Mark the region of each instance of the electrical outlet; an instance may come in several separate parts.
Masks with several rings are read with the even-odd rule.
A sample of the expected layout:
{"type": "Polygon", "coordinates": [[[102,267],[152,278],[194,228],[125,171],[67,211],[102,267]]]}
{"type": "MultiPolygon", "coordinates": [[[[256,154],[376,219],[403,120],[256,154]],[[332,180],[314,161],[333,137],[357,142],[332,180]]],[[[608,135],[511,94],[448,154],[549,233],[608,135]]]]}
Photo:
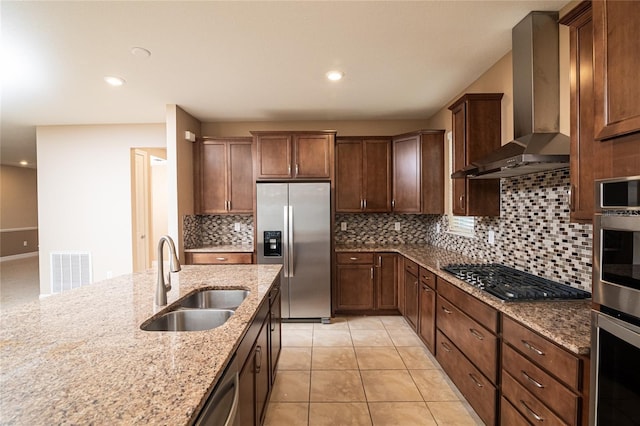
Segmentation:
{"type": "Polygon", "coordinates": [[[26,247],[28,246],[28,242],[27,241],[23,241],[23,246],[26,247]]]}
{"type": "Polygon", "coordinates": [[[394,227],[395,231],[400,231],[401,229],[400,222],[395,222],[394,227]]]}
{"type": "Polygon", "coordinates": [[[241,231],[241,224],[239,223],[234,223],[234,230],[237,232],[241,231]]]}
{"type": "Polygon", "coordinates": [[[436,226],[436,232],[438,235],[441,231],[440,223],[437,223],[436,226]]]}
{"type": "Polygon", "coordinates": [[[346,231],[347,229],[347,223],[345,222],[341,222],[341,231],[346,231]]]}
{"type": "Polygon", "coordinates": [[[493,230],[489,230],[488,233],[488,243],[492,245],[495,244],[495,234],[493,230]]]}

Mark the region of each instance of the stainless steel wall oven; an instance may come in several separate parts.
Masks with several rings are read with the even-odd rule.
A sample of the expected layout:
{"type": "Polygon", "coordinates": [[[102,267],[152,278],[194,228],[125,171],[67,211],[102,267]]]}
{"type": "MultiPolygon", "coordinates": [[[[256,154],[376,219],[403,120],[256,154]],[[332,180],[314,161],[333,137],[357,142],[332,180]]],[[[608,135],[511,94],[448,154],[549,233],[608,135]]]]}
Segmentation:
{"type": "Polygon", "coordinates": [[[640,175],[635,177],[600,180],[595,182],[596,212],[594,217],[593,300],[599,310],[592,311],[592,338],[590,416],[590,425],[640,425],[640,419],[640,175]]]}

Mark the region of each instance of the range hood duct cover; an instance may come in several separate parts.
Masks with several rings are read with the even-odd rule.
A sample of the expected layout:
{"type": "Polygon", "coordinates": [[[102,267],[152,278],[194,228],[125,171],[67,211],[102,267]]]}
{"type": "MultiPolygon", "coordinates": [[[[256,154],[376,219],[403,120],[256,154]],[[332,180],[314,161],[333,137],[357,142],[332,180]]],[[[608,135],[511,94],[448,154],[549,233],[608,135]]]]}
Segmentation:
{"type": "Polygon", "coordinates": [[[514,130],[515,140],[503,146],[489,155],[460,171],[454,173],[451,177],[468,177],[474,179],[490,179],[516,176],[568,167],[569,163],[570,141],[569,137],[559,132],[559,33],[557,12],[535,12],[529,14],[513,28],[512,34],[514,121],[514,130]]]}

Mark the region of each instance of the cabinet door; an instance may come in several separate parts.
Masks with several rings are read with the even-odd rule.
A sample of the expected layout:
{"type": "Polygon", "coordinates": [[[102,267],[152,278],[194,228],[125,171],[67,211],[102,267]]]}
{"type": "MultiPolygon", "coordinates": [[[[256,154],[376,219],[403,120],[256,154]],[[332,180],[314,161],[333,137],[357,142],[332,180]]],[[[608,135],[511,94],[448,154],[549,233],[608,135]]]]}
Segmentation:
{"type": "Polygon", "coordinates": [[[228,200],[229,202],[228,209],[230,213],[253,213],[253,188],[254,182],[252,168],[252,149],[251,142],[247,142],[230,142],[228,146],[228,168],[229,172],[228,177],[228,200]]]}
{"type": "Polygon", "coordinates": [[[292,178],[292,173],[291,167],[292,161],[292,143],[291,136],[287,135],[259,135],[256,139],[256,149],[257,153],[256,164],[257,169],[256,174],[256,179],[277,179],[292,178]]]}
{"type": "Polygon", "coordinates": [[[221,213],[226,213],[227,202],[227,195],[226,191],[227,185],[227,146],[225,142],[217,141],[207,141],[205,140],[200,147],[201,151],[200,178],[200,205],[199,212],[204,214],[221,213]]]}
{"type": "Polygon", "coordinates": [[[239,424],[248,426],[257,425],[256,412],[255,372],[255,347],[254,347],[239,375],[239,401],[237,415],[239,418],[239,424]]]}
{"type": "Polygon", "coordinates": [[[389,253],[383,254],[376,254],[376,269],[375,273],[376,279],[376,309],[397,309],[397,255],[389,253]]]}
{"type": "MultiPolygon", "coordinates": [[[[453,171],[458,171],[466,166],[466,155],[465,151],[466,129],[465,125],[466,121],[466,103],[460,103],[452,112],[452,126],[453,148],[453,171]]],[[[467,179],[452,179],[452,211],[454,215],[466,215],[466,195],[467,179]]]]}
{"type": "Polygon", "coordinates": [[[258,424],[262,424],[264,417],[268,400],[270,387],[269,358],[268,334],[270,329],[268,319],[266,319],[256,341],[255,357],[256,357],[255,373],[256,381],[256,409],[258,424]]]}
{"type": "Polygon", "coordinates": [[[393,140],[393,211],[399,213],[419,213],[421,210],[420,187],[420,148],[418,135],[405,138],[397,139],[393,140]]]}
{"type": "Polygon", "coordinates": [[[404,272],[405,268],[405,260],[403,255],[399,255],[397,260],[398,272],[397,282],[398,296],[398,309],[401,315],[405,316],[405,276],[404,272]]]}
{"type": "Polygon", "coordinates": [[[331,177],[331,160],[333,153],[332,147],[333,137],[328,135],[294,135],[294,151],[295,155],[294,162],[294,178],[325,178],[327,179],[331,177]]]}
{"type": "Polygon", "coordinates": [[[281,291],[278,289],[275,296],[271,302],[270,323],[270,358],[271,368],[270,372],[271,376],[271,384],[273,385],[275,379],[279,357],[281,350],[281,291]]]}
{"type": "Polygon", "coordinates": [[[618,1],[604,0],[593,2],[594,42],[595,120],[595,134],[599,141],[640,131],[640,81],[637,77],[640,69],[640,1],[618,1]]]}
{"type": "Polygon", "coordinates": [[[405,269],[405,316],[415,330],[417,330],[418,318],[418,277],[405,269]]]}
{"type": "Polygon", "coordinates": [[[362,178],[363,184],[363,207],[366,212],[391,212],[391,140],[363,140],[363,174],[362,178]]]}
{"type": "Polygon", "coordinates": [[[594,139],[593,58],[593,28],[590,8],[570,23],[570,53],[571,83],[571,111],[570,115],[571,129],[570,176],[571,185],[570,204],[570,216],[572,221],[591,222],[594,211],[594,198],[593,193],[595,174],[594,151],[598,144],[594,139]]]}
{"type": "Polygon", "coordinates": [[[337,310],[372,310],[374,307],[373,265],[337,265],[337,310]]]}
{"type": "Polygon", "coordinates": [[[422,194],[422,214],[444,214],[444,131],[431,134],[423,134],[421,142],[421,152],[422,158],[421,162],[422,172],[422,180],[421,184],[422,194]]]}
{"type": "Polygon", "coordinates": [[[336,147],[336,212],[361,212],[363,207],[362,181],[363,161],[363,154],[362,141],[358,140],[338,140],[336,147]]]}
{"type": "Polygon", "coordinates": [[[436,279],[435,274],[420,266],[419,287],[419,318],[418,331],[421,338],[432,353],[435,353],[436,296],[435,289],[436,285],[435,281],[436,279]]]}

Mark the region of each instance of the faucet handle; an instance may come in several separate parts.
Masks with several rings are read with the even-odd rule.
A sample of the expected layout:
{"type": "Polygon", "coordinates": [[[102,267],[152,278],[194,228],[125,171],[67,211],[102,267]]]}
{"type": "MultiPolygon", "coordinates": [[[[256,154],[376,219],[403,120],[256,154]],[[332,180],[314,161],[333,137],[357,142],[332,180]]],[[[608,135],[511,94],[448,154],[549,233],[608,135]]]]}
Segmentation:
{"type": "Polygon", "coordinates": [[[168,272],[166,276],[165,287],[166,291],[170,291],[172,287],[171,284],[171,272],[168,272]]]}

